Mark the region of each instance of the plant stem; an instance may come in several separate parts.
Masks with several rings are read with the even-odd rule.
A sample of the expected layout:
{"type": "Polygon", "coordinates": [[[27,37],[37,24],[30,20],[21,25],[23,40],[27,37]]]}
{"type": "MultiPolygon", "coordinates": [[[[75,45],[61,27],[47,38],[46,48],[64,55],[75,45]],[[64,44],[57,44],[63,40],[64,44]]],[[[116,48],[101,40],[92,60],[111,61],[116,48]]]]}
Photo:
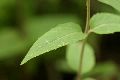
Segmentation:
{"type": "Polygon", "coordinates": [[[90,22],[90,2],[92,1],[88,0],[87,0],[86,4],[87,8],[87,13],[86,22],[85,33],[89,33],[88,32],[90,28],[90,24],[89,26],[90,22]]]}
{"type": "MultiPolygon", "coordinates": [[[[83,40],[83,41],[81,45],[81,52],[80,59],[80,63],[77,75],[77,80],[82,80],[82,76],[81,78],[82,73],[82,69],[83,59],[85,46],[87,39],[87,37],[83,40]]],[[[90,24],[90,0],[87,0],[86,2],[87,10],[86,23],[85,32],[83,33],[87,34],[87,36],[89,35],[89,31],[90,27],[89,22],[90,24]]]]}

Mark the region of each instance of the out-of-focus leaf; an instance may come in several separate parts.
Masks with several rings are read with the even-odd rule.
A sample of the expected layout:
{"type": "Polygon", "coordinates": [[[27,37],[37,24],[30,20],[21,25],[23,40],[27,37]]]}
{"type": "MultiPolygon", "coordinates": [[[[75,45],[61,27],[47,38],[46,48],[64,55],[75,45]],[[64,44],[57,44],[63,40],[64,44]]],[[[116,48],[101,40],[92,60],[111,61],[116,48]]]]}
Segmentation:
{"type": "Polygon", "coordinates": [[[95,74],[98,75],[96,74],[103,76],[101,75],[105,76],[109,75],[109,76],[117,73],[118,72],[117,67],[115,64],[116,63],[110,62],[104,62],[106,63],[101,63],[97,65],[96,66],[91,72],[90,74],[93,75],[91,74],[95,74]]]}
{"type": "Polygon", "coordinates": [[[41,16],[34,18],[28,19],[26,26],[26,30],[28,35],[32,40],[36,40],[37,38],[41,36],[46,32],[58,24],[60,24],[68,22],[74,22],[78,23],[79,21],[77,17],[72,15],[64,15],[60,14],[62,15],[59,14],[57,15],[47,15],[41,16]]]}
{"type": "Polygon", "coordinates": [[[12,29],[4,29],[0,30],[0,59],[2,59],[10,57],[16,55],[24,50],[25,48],[24,40],[22,40],[22,39],[17,31],[16,31],[12,29]]]}
{"type": "Polygon", "coordinates": [[[107,4],[111,6],[120,12],[120,0],[97,0],[103,3],[107,4]]]}
{"type": "Polygon", "coordinates": [[[92,27],[91,32],[94,32],[98,34],[108,34],[116,32],[120,32],[120,16],[114,14],[106,13],[99,13],[95,15],[94,15],[91,20],[90,23],[91,29],[92,27]]]}
{"type": "Polygon", "coordinates": [[[58,48],[69,44],[83,39],[85,38],[85,35],[83,34],[81,29],[79,25],[71,22],[67,23],[57,25],[57,26],[46,33],[36,41],[29,51],[28,53],[23,60],[21,64],[23,64],[27,62],[29,60],[44,53],[45,53],[58,48]]]}
{"type": "MultiPolygon", "coordinates": [[[[68,46],[67,50],[67,54],[66,58],[67,56],[67,61],[70,67],[77,72],[79,68],[80,61],[81,47],[81,43],[79,42],[77,43],[75,43],[68,46]]],[[[85,47],[83,59],[82,70],[82,74],[89,72],[94,66],[95,64],[95,60],[94,51],[90,45],[86,44],[85,47]]]]}
{"type": "Polygon", "coordinates": [[[94,80],[96,79],[90,78],[86,78],[83,80],[94,80]]]}

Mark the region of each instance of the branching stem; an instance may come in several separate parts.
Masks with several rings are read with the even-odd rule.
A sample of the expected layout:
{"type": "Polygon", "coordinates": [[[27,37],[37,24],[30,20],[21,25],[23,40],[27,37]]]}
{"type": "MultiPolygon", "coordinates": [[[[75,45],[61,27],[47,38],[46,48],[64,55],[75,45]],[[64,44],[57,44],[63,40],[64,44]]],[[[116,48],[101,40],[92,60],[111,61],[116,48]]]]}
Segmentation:
{"type": "MultiPolygon", "coordinates": [[[[85,46],[87,40],[87,36],[83,41],[81,45],[81,52],[80,59],[80,63],[77,75],[77,80],[82,80],[82,76],[81,78],[82,73],[82,69],[83,59],[85,46]]],[[[84,33],[88,35],[89,35],[89,31],[90,27],[89,22],[90,24],[90,0],[86,0],[87,11],[86,22],[85,32],[84,33]]]]}

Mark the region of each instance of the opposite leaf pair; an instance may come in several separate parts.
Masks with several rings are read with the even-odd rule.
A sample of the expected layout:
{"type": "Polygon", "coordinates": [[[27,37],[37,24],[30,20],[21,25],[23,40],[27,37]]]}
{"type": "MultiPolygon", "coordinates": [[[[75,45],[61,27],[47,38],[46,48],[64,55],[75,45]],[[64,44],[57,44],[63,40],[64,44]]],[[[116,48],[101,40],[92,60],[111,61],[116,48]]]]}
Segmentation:
{"type": "MultiPolygon", "coordinates": [[[[42,54],[42,53],[49,52],[50,50],[48,50],[48,48],[47,49],[47,51],[46,50],[42,52],[41,51],[40,49],[39,51],[39,48],[42,49],[45,47],[48,47],[48,46],[45,44],[52,45],[52,44],[53,42],[54,44],[54,45],[53,45],[54,46],[50,46],[51,50],[61,47],[66,45],[72,42],[84,39],[86,35],[82,33],[82,31],[78,24],[76,24],[71,22],[69,23],[61,24],[57,26],[58,27],[52,29],[40,38],[38,40],[34,45],[33,48],[37,49],[36,50],[32,50],[32,53],[32,54],[34,53],[39,53],[38,55],[42,54]],[[55,43],[59,42],[58,43],[60,44],[56,44],[55,43]],[[51,48],[52,47],[53,47],[53,49],[51,48]]],[[[94,32],[100,34],[107,34],[115,32],[119,32],[120,30],[120,16],[108,13],[99,13],[94,16],[92,18],[90,22],[90,26],[91,26],[90,32],[94,32]]],[[[35,54],[34,55],[31,55],[32,58],[35,54]]],[[[30,57],[30,53],[29,55],[29,57],[30,57]]],[[[31,52],[31,50],[29,51],[30,52],[31,52]]],[[[26,62],[21,62],[24,63],[26,62]]],[[[26,61],[25,59],[24,61],[26,61]]]]}
{"type": "MultiPolygon", "coordinates": [[[[68,63],[72,64],[71,67],[72,68],[75,70],[79,69],[78,68],[79,60],[80,51],[79,53],[80,47],[78,45],[81,43],[75,43],[77,42],[86,38],[87,38],[88,35],[83,33],[80,26],[77,24],[70,22],[69,23],[61,24],[54,28],[49,31],[37,40],[31,48],[27,55],[25,57],[21,64],[21,65],[25,63],[29,60],[33,58],[42,54],[50,51],[66,45],[71,44],[68,48],[67,54],[68,63]],[[77,59],[77,63],[76,61],[77,59]]],[[[114,14],[108,13],[98,13],[91,18],[90,23],[90,28],[89,33],[93,32],[97,34],[107,34],[116,32],[120,32],[120,16],[114,14]]],[[[83,73],[87,72],[93,67],[95,62],[94,51],[89,45],[86,45],[85,49],[85,53],[83,63],[84,61],[83,66],[83,73]],[[87,65],[90,68],[88,68],[84,67],[87,65]],[[85,69],[89,69],[87,70],[85,69]]],[[[114,1],[115,0],[98,0],[100,1],[108,4],[112,6],[119,11],[120,11],[119,3],[118,6],[111,4],[111,1],[113,1],[116,3],[116,1],[117,1],[120,1],[120,0],[118,0],[114,1]]]]}

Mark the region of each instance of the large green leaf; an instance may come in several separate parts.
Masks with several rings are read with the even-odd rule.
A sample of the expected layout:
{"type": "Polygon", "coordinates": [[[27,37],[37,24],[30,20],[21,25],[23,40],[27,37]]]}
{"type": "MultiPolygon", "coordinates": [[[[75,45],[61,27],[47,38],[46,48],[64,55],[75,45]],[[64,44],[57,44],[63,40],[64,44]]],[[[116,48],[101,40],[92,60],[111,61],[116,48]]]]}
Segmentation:
{"type": "Polygon", "coordinates": [[[25,57],[21,64],[23,64],[27,62],[29,60],[44,53],[45,53],[58,48],[66,45],[70,43],[77,42],[75,41],[81,40],[85,38],[85,35],[83,34],[79,25],[71,22],[68,23],[62,24],[61,24],[54,28],[49,31],[37,40],[31,48],[27,55],[25,57]]]}
{"type": "Polygon", "coordinates": [[[99,13],[95,15],[94,15],[91,20],[90,22],[91,30],[89,31],[97,33],[98,34],[108,34],[116,32],[120,32],[120,16],[114,14],[106,13],[99,13]]]}
{"type": "MultiPolygon", "coordinates": [[[[81,47],[81,43],[79,42],[72,44],[68,46],[67,50],[67,54],[66,58],[67,56],[67,61],[69,65],[73,70],[78,71],[80,62],[81,47]]],[[[94,51],[90,45],[86,44],[85,47],[83,59],[82,70],[82,74],[89,72],[94,66],[95,64],[95,60],[94,51]]]]}
{"type": "Polygon", "coordinates": [[[120,0],[97,0],[103,3],[107,4],[111,6],[120,12],[120,0]]]}

